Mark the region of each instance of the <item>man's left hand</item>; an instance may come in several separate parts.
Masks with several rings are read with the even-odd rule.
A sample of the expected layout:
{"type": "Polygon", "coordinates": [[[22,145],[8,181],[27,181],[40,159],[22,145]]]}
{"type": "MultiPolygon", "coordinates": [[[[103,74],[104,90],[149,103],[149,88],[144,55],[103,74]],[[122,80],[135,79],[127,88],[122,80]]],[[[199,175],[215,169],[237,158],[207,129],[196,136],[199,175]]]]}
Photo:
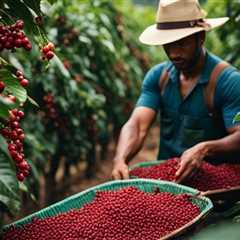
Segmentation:
{"type": "Polygon", "coordinates": [[[206,156],[206,152],[207,152],[206,148],[206,144],[204,142],[198,144],[193,147],[189,148],[188,150],[184,151],[180,159],[180,166],[176,173],[176,177],[175,180],[177,183],[181,183],[182,182],[188,177],[189,177],[196,172],[199,168],[200,167],[204,157],[206,156]]]}

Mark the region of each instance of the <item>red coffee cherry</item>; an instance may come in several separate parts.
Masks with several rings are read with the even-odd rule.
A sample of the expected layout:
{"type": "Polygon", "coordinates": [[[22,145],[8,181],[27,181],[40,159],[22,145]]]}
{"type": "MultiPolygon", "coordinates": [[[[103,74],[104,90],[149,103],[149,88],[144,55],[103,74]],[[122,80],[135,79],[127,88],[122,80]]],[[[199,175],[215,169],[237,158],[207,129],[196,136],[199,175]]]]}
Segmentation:
{"type": "Polygon", "coordinates": [[[0,92],[1,94],[4,90],[5,88],[5,83],[2,81],[0,81],[0,92]]]}

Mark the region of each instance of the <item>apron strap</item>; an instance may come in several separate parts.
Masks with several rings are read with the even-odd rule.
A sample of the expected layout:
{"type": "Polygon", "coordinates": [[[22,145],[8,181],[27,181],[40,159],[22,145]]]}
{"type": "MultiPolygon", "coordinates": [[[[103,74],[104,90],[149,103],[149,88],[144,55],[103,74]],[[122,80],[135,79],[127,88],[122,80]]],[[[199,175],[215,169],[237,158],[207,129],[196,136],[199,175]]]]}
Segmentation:
{"type": "Polygon", "coordinates": [[[159,85],[161,96],[163,96],[165,89],[166,86],[168,82],[169,78],[169,74],[167,69],[164,69],[160,77],[159,84],[159,85]]]}
{"type": "Polygon", "coordinates": [[[219,76],[223,71],[225,69],[230,66],[229,63],[225,62],[226,61],[222,61],[216,65],[213,70],[210,76],[210,78],[207,84],[204,89],[204,93],[203,91],[205,103],[207,105],[208,111],[210,116],[216,116],[217,114],[217,112],[215,108],[214,107],[214,99],[217,80],[219,76]]]}
{"type": "MultiPolygon", "coordinates": [[[[219,76],[223,71],[225,69],[231,65],[223,60],[216,65],[212,71],[210,78],[207,84],[204,89],[203,95],[204,95],[205,104],[206,104],[208,109],[209,115],[214,116],[218,115],[217,114],[217,112],[215,108],[214,107],[214,102],[215,90],[217,82],[219,76]]],[[[163,96],[165,89],[169,79],[169,69],[167,68],[165,68],[160,76],[159,85],[161,96],[163,96]]]]}

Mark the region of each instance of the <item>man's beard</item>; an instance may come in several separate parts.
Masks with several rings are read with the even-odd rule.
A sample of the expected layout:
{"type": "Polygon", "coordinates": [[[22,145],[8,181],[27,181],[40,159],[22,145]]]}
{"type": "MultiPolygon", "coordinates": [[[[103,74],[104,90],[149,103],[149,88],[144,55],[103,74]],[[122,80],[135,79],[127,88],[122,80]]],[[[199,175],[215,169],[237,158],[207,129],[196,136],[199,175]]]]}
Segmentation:
{"type": "Polygon", "coordinates": [[[199,61],[201,56],[202,50],[202,48],[199,43],[200,41],[199,36],[196,35],[196,48],[193,56],[190,60],[186,61],[182,60],[178,62],[179,61],[173,61],[173,63],[178,70],[187,72],[191,72],[197,64],[199,61]]]}
{"type": "Polygon", "coordinates": [[[179,59],[179,62],[178,59],[173,60],[172,62],[176,68],[180,71],[191,72],[197,64],[198,63],[201,56],[201,51],[202,53],[201,49],[202,51],[201,47],[197,47],[195,51],[193,56],[190,60],[186,61],[182,59],[179,59]]]}

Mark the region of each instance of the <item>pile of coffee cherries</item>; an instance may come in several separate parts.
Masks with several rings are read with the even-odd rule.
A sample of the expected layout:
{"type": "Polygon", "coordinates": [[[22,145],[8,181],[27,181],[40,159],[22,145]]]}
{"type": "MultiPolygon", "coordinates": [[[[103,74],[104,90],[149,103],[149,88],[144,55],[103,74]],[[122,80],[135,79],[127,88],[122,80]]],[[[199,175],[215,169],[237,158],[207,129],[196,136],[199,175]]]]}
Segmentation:
{"type": "MultiPolygon", "coordinates": [[[[193,187],[201,191],[215,190],[218,189],[229,188],[237,186],[240,186],[240,164],[229,164],[225,163],[217,165],[214,165],[207,162],[204,162],[201,166],[196,173],[189,178],[184,181],[183,184],[189,186],[193,187]]],[[[139,167],[134,169],[130,171],[130,175],[142,178],[158,179],[170,181],[174,181],[176,172],[179,167],[180,159],[174,158],[166,161],[162,163],[156,165],[145,167],[139,167]]]]}
{"type": "Polygon", "coordinates": [[[158,191],[151,193],[144,192],[133,186],[113,191],[99,191],[92,202],[84,205],[81,209],[77,209],[50,217],[43,219],[35,219],[30,223],[20,228],[10,228],[3,237],[3,240],[24,240],[29,239],[33,240],[37,239],[46,240],[71,240],[75,239],[88,240],[117,240],[115,239],[130,240],[136,239],[143,240],[157,240],[165,236],[182,227],[197,217],[200,213],[199,207],[191,202],[190,196],[185,194],[175,195],[171,193],[158,191]]]}

